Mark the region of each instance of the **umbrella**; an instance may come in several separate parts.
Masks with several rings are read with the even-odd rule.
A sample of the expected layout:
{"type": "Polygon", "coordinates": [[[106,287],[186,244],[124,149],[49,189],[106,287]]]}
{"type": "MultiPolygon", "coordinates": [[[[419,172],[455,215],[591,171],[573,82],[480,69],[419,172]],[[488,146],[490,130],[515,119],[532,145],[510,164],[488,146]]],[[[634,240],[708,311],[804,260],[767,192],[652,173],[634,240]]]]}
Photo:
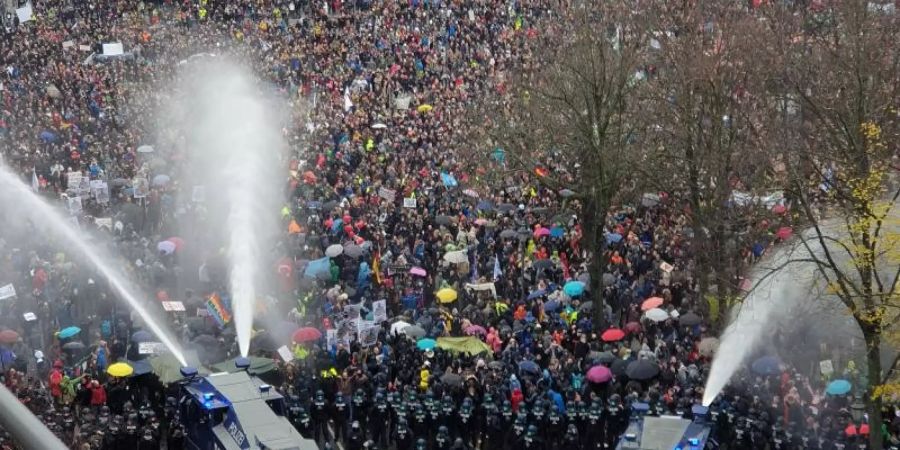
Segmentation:
{"type": "Polygon", "coordinates": [[[156,175],[152,180],[152,184],[155,186],[163,186],[169,183],[170,179],[171,179],[168,175],[162,174],[158,175],[156,175]]]}
{"type": "Polygon", "coordinates": [[[493,209],[493,205],[491,202],[487,201],[480,201],[476,206],[476,210],[483,211],[490,211],[493,209]]]}
{"type": "Polygon", "coordinates": [[[437,343],[434,339],[426,338],[417,340],[416,347],[420,350],[427,351],[432,350],[436,347],[437,343]]]}
{"type": "Polygon", "coordinates": [[[552,313],[556,311],[560,308],[561,305],[560,305],[559,301],[555,300],[551,300],[549,301],[543,305],[544,307],[544,312],[548,313],[552,313]]]}
{"type": "Polygon", "coordinates": [[[418,338],[424,337],[426,334],[425,330],[421,326],[415,325],[411,325],[401,329],[401,332],[407,336],[415,339],[418,338]]]}
{"type": "Polygon", "coordinates": [[[465,329],[465,333],[469,335],[486,335],[486,331],[485,328],[479,325],[471,325],[465,329]]]}
{"type": "Polygon", "coordinates": [[[516,206],[510,203],[502,203],[498,205],[497,205],[496,209],[501,212],[505,212],[512,211],[516,209],[516,206]]]}
{"type": "Polygon", "coordinates": [[[154,152],[154,148],[152,146],[148,145],[142,145],[137,148],[137,152],[140,153],[152,153],[154,152]]]}
{"type": "Polygon", "coordinates": [[[458,251],[453,251],[445,253],[443,257],[444,260],[450,263],[457,264],[468,262],[468,258],[467,254],[465,250],[460,250],[458,251]]]}
{"type": "Polygon", "coordinates": [[[64,339],[72,337],[80,333],[81,329],[75,326],[71,326],[61,330],[58,335],[59,339],[64,339]]]}
{"type": "Polygon", "coordinates": [[[436,292],[436,297],[439,299],[440,303],[451,303],[457,299],[457,293],[454,289],[450,288],[444,288],[436,292]]]}
{"type": "Polygon", "coordinates": [[[564,229],[558,226],[555,226],[550,229],[550,236],[553,238],[560,238],[564,235],[565,231],[564,229]]]}
{"type": "Polygon", "coordinates": [[[610,367],[612,373],[616,376],[625,376],[629,364],[629,360],[619,359],[615,359],[612,363],[610,367]]]}
{"type": "Polygon", "coordinates": [[[622,235],[617,233],[607,233],[605,236],[608,244],[612,244],[620,242],[622,239],[622,235]]]}
{"type": "Polygon", "coordinates": [[[542,296],[546,294],[545,290],[540,289],[538,290],[533,291],[528,295],[527,300],[533,300],[542,296]]]}
{"type": "Polygon", "coordinates": [[[585,284],[579,281],[569,281],[564,285],[563,290],[568,296],[573,297],[577,297],[581,296],[584,292],[585,288],[585,284]]]}
{"type": "Polygon", "coordinates": [[[591,355],[589,355],[590,360],[596,363],[603,364],[609,366],[618,359],[613,353],[608,351],[603,352],[591,352],[591,355]]]}
{"type": "Polygon", "coordinates": [[[441,376],[440,379],[442,383],[449,386],[453,386],[457,387],[462,385],[462,376],[458,375],[451,372],[448,372],[441,376]]]}
{"type": "Polygon", "coordinates": [[[322,204],[322,209],[325,211],[329,211],[333,210],[336,206],[340,204],[341,203],[335,200],[329,200],[331,201],[327,201],[322,204]]]}
{"type": "Polygon", "coordinates": [[[610,286],[614,284],[616,280],[615,276],[610,273],[604,273],[601,280],[604,287],[605,286],[610,286]]]}
{"type": "Polygon", "coordinates": [[[578,309],[581,312],[587,312],[591,311],[593,307],[593,303],[592,301],[588,301],[581,304],[578,309]]]}
{"type": "Polygon", "coordinates": [[[499,236],[503,239],[512,239],[517,237],[518,233],[514,230],[510,229],[506,229],[501,232],[499,236]]]}
{"type": "Polygon", "coordinates": [[[781,373],[781,362],[779,358],[775,356],[764,356],[752,362],[751,370],[758,375],[776,375],[781,373]]]}
{"type": "Polygon", "coordinates": [[[642,331],[642,327],[640,323],[638,322],[629,322],[625,325],[624,329],[627,333],[636,334],[634,333],[639,333],[642,331]]]}
{"type": "Polygon", "coordinates": [[[267,331],[261,331],[254,334],[251,339],[250,348],[253,350],[260,350],[272,352],[277,351],[278,348],[281,347],[284,341],[279,340],[271,331],[265,330],[267,331]]]}
{"type": "Polygon", "coordinates": [[[640,381],[652,379],[658,375],[660,371],[658,364],[647,359],[642,359],[640,360],[631,362],[627,367],[625,373],[630,379],[640,381]]]}
{"type": "Polygon", "coordinates": [[[176,247],[175,251],[177,252],[182,250],[183,249],[185,244],[183,239],[179,237],[171,237],[165,240],[174,243],[176,247]]]}
{"type": "Polygon", "coordinates": [[[163,253],[161,254],[169,255],[174,253],[176,249],[176,244],[170,241],[166,240],[167,241],[162,241],[158,242],[157,247],[158,252],[163,253]]]}
{"type": "MultiPolygon", "coordinates": [[[[182,365],[173,354],[167,353],[161,355],[152,357],[147,360],[151,367],[152,373],[156,374],[162,384],[169,384],[181,380],[183,377],[180,372],[182,365]]],[[[191,360],[197,360],[195,352],[192,358],[188,358],[188,364],[192,367],[198,369],[198,374],[203,376],[209,373],[205,368],[201,367],[197,364],[192,363],[191,360]]]]}
{"type": "Polygon", "coordinates": [[[773,206],[772,211],[775,215],[776,214],[780,215],[785,213],[787,209],[786,209],[785,205],[780,204],[773,206]]]}
{"type": "Polygon", "coordinates": [[[613,378],[613,374],[609,368],[602,365],[597,365],[588,370],[584,377],[589,381],[595,383],[605,383],[609,381],[613,378]]]}
{"type": "Polygon", "coordinates": [[[842,379],[838,379],[831,382],[827,385],[826,390],[826,394],[836,396],[844,395],[850,392],[852,386],[850,382],[846,380],[842,379]]]}
{"type": "Polygon", "coordinates": [[[390,334],[394,335],[397,334],[402,333],[404,329],[411,326],[412,325],[407,322],[403,321],[398,321],[394,323],[393,323],[390,328],[390,334]]]}
{"type": "Polygon", "coordinates": [[[652,321],[657,322],[661,322],[667,320],[670,315],[663,310],[659,308],[654,308],[649,310],[645,312],[645,317],[652,321]]]}
{"type": "Polygon", "coordinates": [[[425,113],[429,112],[433,110],[433,106],[429,104],[422,104],[417,107],[417,111],[421,113],[425,113]]]}
{"type": "Polygon", "coordinates": [[[694,326],[698,325],[702,322],[702,318],[696,314],[692,312],[687,313],[682,315],[678,318],[680,324],[684,326],[694,326]]]}
{"type": "Polygon", "coordinates": [[[57,135],[49,131],[45,130],[46,131],[42,131],[39,135],[39,138],[46,143],[51,143],[56,142],[58,138],[57,135]]]}
{"type": "Polygon", "coordinates": [[[427,276],[427,271],[424,269],[420,267],[412,267],[409,272],[412,275],[423,277],[427,276]]]}
{"type": "Polygon", "coordinates": [[[304,277],[315,279],[327,279],[331,277],[330,268],[330,260],[327,256],[326,257],[311,261],[308,263],[304,272],[304,277]]]}
{"type": "Polygon", "coordinates": [[[107,374],[114,377],[126,377],[131,375],[135,371],[129,364],[122,362],[111,364],[107,369],[107,374]]]}
{"type": "Polygon", "coordinates": [[[148,332],[144,330],[139,330],[132,335],[131,340],[134,343],[147,342],[153,340],[153,336],[148,332]]]}
{"type": "Polygon", "coordinates": [[[604,342],[615,342],[620,340],[624,338],[625,332],[618,328],[610,328],[602,333],[601,338],[604,342]]]}
{"type": "Polygon", "coordinates": [[[338,244],[333,244],[328,247],[325,252],[325,255],[329,257],[336,257],[340,255],[344,252],[344,249],[342,245],[338,244]]]}
{"type": "Polygon", "coordinates": [[[18,333],[12,330],[3,330],[0,334],[0,343],[6,344],[10,344],[16,342],[19,337],[18,333]]]}
{"type": "Polygon", "coordinates": [[[86,347],[85,346],[82,342],[78,341],[75,341],[64,344],[62,347],[64,350],[73,351],[77,351],[82,350],[86,347]]]}
{"type": "Polygon", "coordinates": [[[383,123],[376,123],[372,125],[371,128],[376,129],[386,129],[387,127],[387,125],[383,123]]]}
{"type": "Polygon", "coordinates": [[[345,255],[352,258],[359,258],[364,253],[363,249],[359,245],[353,244],[346,244],[343,248],[345,255]]]}
{"type": "Polygon", "coordinates": [[[476,198],[480,197],[479,196],[478,192],[473,189],[469,188],[464,190],[463,189],[463,194],[470,197],[476,198]]]}
{"type": "Polygon", "coordinates": [[[554,264],[552,260],[548,259],[541,259],[532,263],[532,267],[537,270],[544,270],[554,266],[554,264]]]}
{"type": "Polygon", "coordinates": [[[641,306],[641,311],[648,311],[655,308],[659,308],[664,302],[664,299],[660,297],[650,297],[643,302],[641,306]]]}
{"type": "Polygon", "coordinates": [[[698,346],[698,351],[701,356],[709,357],[713,355],[717,350],[719,346],[719,339],[714,337],[708,337],[701,340],[698,346]]]}
{"type": "Polygon", "coordinates": [[[299,343],[315,341],[321,338],[322,334],[318,329],[311,327],[302,327],[293,333],[292,340],[299,343]]]}
{"type": "Polygon", "coordinates": [[[551,235],[550,229],[549,229],[545,227],[541,227],[534,231],[533,237],[538,238],[551,235]]]}
{"type": "Polygon", "coordinates": [[[540,368],[536,362],[528,360],[520,362],[518,366],[520,371],[529,373],[534,374],[540,374],[540,368]]]}
{"type": "Polygon", "coordinates": [[[505,364],[501,361],[495,361],[497,360],[489,362],[488,364],[488,368],[495,370],[499,370],[503,369],[504,365],[505,364]]]}
{"type": "Polygon", "coordinates": [[[440,225],[448,225],[453,222],[454,222],[454,218],[444,215],[440,215],[435,218],[435,222],[440,225]]]}
{"type": "Polygon", "coordinates": [[[792,228],[787,226],[778,229],[776,233],[776,237],[779,239],[784,240],[788,239],[792,234],[792,228]]]}

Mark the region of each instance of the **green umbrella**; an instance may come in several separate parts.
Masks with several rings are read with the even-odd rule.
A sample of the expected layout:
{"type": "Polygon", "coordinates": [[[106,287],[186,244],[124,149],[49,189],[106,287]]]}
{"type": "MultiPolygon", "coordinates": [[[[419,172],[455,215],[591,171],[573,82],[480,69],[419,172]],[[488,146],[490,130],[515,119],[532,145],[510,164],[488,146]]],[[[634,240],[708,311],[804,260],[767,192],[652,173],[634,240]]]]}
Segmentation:
{"type": "Polygon", "coordinates": [[[473,356],[485,353],[490,353],[491,351],[490,347],[479,339],[471,336],[469,337],[442,337],[437,339],[437,347],[448,351],[465,353],[473,356]]]}
{"type": "MultiPolygon", "coordinates": [[[[250,361],[250,365],[247,372],[253,375],[257,375],[270,372],[276,369],[275,361],[269,358],[255,357],[252,356],[248,358],[250,361]]],[[[212,369],[221,372],[228,372],[230,373],[239,371],[234,364],[234,360],[227,360],[211,365],[212,369]]]]}
{"type": "MultiPolygon", "coordinates": [[[[170,353],[166,353],[161,355],[153,357],[148,360],[154,374],[156,374],[163,384],[169,384],[182,379],[183,377],[180,372],[181,364],[174,355],[170,353]]],[[[209,374],[209,370],[199,365],[196,358],[195,352],[188,352],[185,356],[188,360],[188,364],[197,363],[193,367],[197,368],[199,376],[204,376],[209,374]]]]}

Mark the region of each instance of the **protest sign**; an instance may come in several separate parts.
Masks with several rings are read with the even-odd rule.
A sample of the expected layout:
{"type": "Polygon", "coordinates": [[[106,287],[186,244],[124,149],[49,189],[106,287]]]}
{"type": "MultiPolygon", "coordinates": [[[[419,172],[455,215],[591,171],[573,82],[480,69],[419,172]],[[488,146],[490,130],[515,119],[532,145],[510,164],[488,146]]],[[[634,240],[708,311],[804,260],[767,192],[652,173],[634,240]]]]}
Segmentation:
{"type": "Polygon", "coordinates": [[[327,329],[326,332],[326,348],[330,349],[334,348],[337,344],[337,335],[338,329],[327,329]]]}
{"type": "Polygon", "coordinates": [[[360,305],[347,305],[344,309],[344,315],[348,320],[357,319],[360,317],[361,307],[360,305]]]}
{"type": "Polygon", "coordinates": [[[75,171],[67,173],[67,190],[75,190],[80,189],[81,182],[82,178],[82,173],[75,171]]]}
{"type": "Polygon", "coordinates": [[[381,300],[373,302],[373,319],[375,323],[380,323],[388,319],[386,307],[386,300],[381,300]]]}
{"type": "Polygon", "coordinates": [[[23,314],[23,317],[26,322],[29,322],[37,320],[37,316],[32,312],[27,312],[23,314]]]}
{"type": "Polygon", "coordinates": [[[828,377],[834,373],[834,369],[833,364],[831,360],[824,360],[820,362],[820,371],[823,376],[828,377]]]}
{"type": "Polygon", "coordinates": [[[71,214],[80,214],[83,210],[82,200],[80,196],[75,196],[67,198],[67,208],[71,214]]]}
{"type": "Polygon", "coordinates": [[[18,19],[21,24],[34,19],[32,4],[29,2],[24,6],[16,9],[15,11],[18,19]]]}
{"type": "Polygon", "coordinates": [[[0,287],[0,300],[3,300],[14,297],[16,296],[16,292],[14,287],[11,283],[4,286],[0,287]]]}
{"type": "Polygon", "coordinates": [[[414,197],[403,198],[403,207],[406,208],[416,208],[417,204],[416,198],[414,197]]]}
{"type": "Polygon", "coordinates": [[[113,223],[111,218],[107,217],[108,218],[95,218],[95,223],[99,229],[105,227],[109,230],[112,231],[112,225],[113,223]]]}
{"type": "Polygon", "coordinates": [[[674,268],[672,265],[664,261],[660,264],[660,269],[667,273],[671,272],[674,268]]]}
{"type": "Polygon", "coordinates": [[[134,178],[132,181],[133,193],[133,197],[136,199],[145,198],[149,194],[150,186],[149,181],[145,178],[134,178]]]}
{"type": "Polygon", "coordinates": [[[362,320],[357,321],[357,333],[358,333],[367,328],[375,325],[377,324],[373,321],[369,321],[365,320],[360,319],[362,320]]]}
{"type": "Polygon", "coordinates": [[[179,301],[162,301],[162,305],[165,311],[172,312],[184,312],[186,309],[183,303],[179,301]]]}
{"type": "Polygon", "coordinates": [[[103,43],[102,45],[103,55],[110,56],[116,56],[124,54],[124,48],[122,43],[117,42],[115,43],[103,43]]]}
{"type": "Polygon", "coordinates": [[[361,346],[365,347],[369,347],[373,345],[377,342],[378,334],[380,327],[377,325],[371,325],[367,326],[359,331],[359,341],[361,346]]]}
{"type": "Polygon", "coordinates": [[[389,202],[393,202],[396,197],[396,191],[384,187],[380,187],[378,192],[379,196],[389,202]]]}
{"type": "Polygon", "coordinates": [[[293,361],[294,357],[294,356],[290,349],[285,345],[283,345],[277,349],[277,351],[279,355],[285,362],[289,362],[293,361]]]}
{"type": "Polygon", "coordinates": [[[62,44],[63,49],[74,47],[75,45],[74,41],[70,40],[66,40],[68,41],[64,41],[62,44]]]}
{"type": "Polygon", "coordinates": [[[154,354],[158,354],[165,353],[166,349],[165,345],[159,342],[140,342],[138,349],[139,354],[143,355],[154,354]]]}

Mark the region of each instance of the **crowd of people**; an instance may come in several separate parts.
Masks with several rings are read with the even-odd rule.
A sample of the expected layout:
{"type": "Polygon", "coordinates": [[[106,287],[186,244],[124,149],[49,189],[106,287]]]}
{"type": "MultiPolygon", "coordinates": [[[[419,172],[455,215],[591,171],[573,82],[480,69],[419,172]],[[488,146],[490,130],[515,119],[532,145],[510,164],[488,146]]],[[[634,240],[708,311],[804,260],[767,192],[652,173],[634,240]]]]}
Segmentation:
{"type": "MultiPolygon", "coordinates": [[[[214,292],[227,300],[227,266],[220,252],[187,252],[204,235],[204,208],[178,167],[189,150],[186,136],[159,130],[178,67],[196,56],[230,55],[245,62],[290,105],[282,183],[287,201],[279,213],[285,230],[270,260],[273,282],[250,350],[254,356],[275,360],[278,385],[289,402],[288,417],[303,435],[325,447],[419,449],[613,449],[636,401],[650,404],[651,414],[688,415],[700,401],[716,344],[695,277],[688,217],[677,200],[663,195],[650,204],[618,207],[607,214],[605,248],[585,248],[577,199],[539,183],[526,171],[503,176],[501,186],[481,181],[505,166],[503,150],[465,148],[476,124],[466,114],[472,101],[503,94],[511,72],[531,57],[534,42],[562,32],[555,20],[578,11],[564,1],[434,0],[384,1],[132,2],[47,0],[33,3],[33,20],[11,23],[1,35],[0,136],[3,160],[44,196],[65,205],[84,234],[107,240],[128,274],[156,296],[147,302],[181,301],[187,311],[166,314],[183,347],[197,350],[197,363],[206,366],[238,355],[233,326],[194,315],[214,292]],[[602,291],[592,293],[588,262],[592,254],[603,259],[602,291]],[[75,178],[105,182],[72,206],[75,178]],[[104,57],[103,43],[122,42],[126,54],[104,57]],[[352,325],[386,317],[371,334],[352,325]],[[295,331],[312,328],[311,338],[291,343],[295,331]],[[593,302],[603,302],[603,320],[593,320],[593,302]],[[153,180],[143,196],[133,179],[153,180]],[[289,362],[275,350],[283,344],[293,352],[289,362]]],[[[178,384],[108,375],[112,363],[147,358],[136,350],[143,322],[120,303],[96,272],[55,241],[4,235],[2,273],[14,285],[16,295],[0,301],[4,384],[73,449],[183,448],[184,436],[177,412],[178,384]]],[[[712,406],[716,441],[738,449],[864,449],[868,433],[882,433],[896,445],[900,419],[873,425],[851,414],[852,395],[825,395],[826,382],[778,361],[742,371],[712,406]]],[[[4,432],[3,448],[15,445],[4,432]]]]}

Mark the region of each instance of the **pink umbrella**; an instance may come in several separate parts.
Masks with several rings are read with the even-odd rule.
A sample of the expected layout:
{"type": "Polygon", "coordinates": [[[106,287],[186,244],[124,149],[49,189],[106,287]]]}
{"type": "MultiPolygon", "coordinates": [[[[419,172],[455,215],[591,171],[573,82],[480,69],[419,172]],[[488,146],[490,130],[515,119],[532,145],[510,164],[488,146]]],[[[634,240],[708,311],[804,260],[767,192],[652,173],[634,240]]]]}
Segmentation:
{"type": "Polygon", "coordinates": [[[641,311],[647,311],[651,309],[660,307],[664,303],[664,299],[660,297],[650,297],[643,302],[641,306],[641,311]]]}
{"type": "Polygon", "coordinates": [[[642,330],[640,323],[636,322],[630,322],[625,325],[624,330],[625,331],[632,334],[636,333],[640,333],[642,330]]]}
{"type": "Polygon", "coordinates": [[[614,377],[610,369],[601,365],[596,366],[588,370],[585,377],[588,381],[595,383],[605,383],[609,381],[614,377]]]}
{"type": "Polygon", "coordinates": [[[420,267],[412,267],[409,272],[412,275],[423,277],[427,276],[427,274],[426,270],[420,267]]]}
{"type": "Polygon", "coordinates": [[[776,233],[776,237],[781,240],[787,240],[792,234],[792,228],[787,226],[778,229],[776,233]]]}
{"type": "Polygon", "coordinates": [[[469,335],[482,335],[482,336],[487,334],[487,332],[485,328],[479,325],[471,325],[465,329],[466,334],[469,335]]]}
{"type": "Polygon", "coordinates": [[[184,247],[185,244],[183,239],[179,237],[171,237],[167,239],[166,240],[175,244],[175,250],[177,251],[181,251],[184,247]]]}
{"type": "Polygon", "coordinates": [[[625,337],[625,332],[620,329],[616,328],[610,328],[602,333],[601,338],[604,342],[615,342],[620,340],[625,337]]]}
{"type": "Polygon", "coordinates": [[[479,218],[474,221],[474,222],[476,225],[481,226],[487,223],[488,222],[487,219],[483,218],[479,218]]]}
{"type": "Polygon", "coordinates": [[[772,212],[775,214],[781,215],[785,213],[787,210],[785,206],[781,204],[777,204],[779,205],[775,205],[772,209],[772,212]]]}
{"type": "Polygon", "coordinates": [[[541,227],[534,232],[534,237],[539,238],[539,237],[548,236],[551,234],[550,229],[549,229],[545,227],[541,227]]]}

